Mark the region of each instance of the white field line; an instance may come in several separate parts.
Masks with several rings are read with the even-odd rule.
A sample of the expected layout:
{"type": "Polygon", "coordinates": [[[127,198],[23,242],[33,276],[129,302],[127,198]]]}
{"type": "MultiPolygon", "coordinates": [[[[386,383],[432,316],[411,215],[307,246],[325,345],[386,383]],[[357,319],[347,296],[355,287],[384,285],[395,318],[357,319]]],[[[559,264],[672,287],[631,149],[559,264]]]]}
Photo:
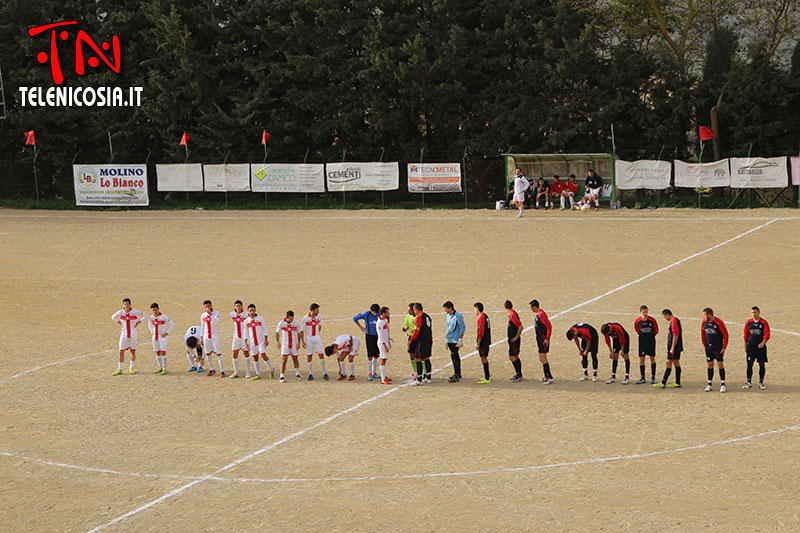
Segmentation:
{"type": "Polygon", "coordinates": [[[13,375],[7,378],[0,380],[0,386],[12,380],[43,369],[88,357],[116,351],[112,349],[102,350],[103,351],[94,352],[58,361],[35,367],[13,375]]]}
{"type": "MultiPolygon", "coordinates": [[[[370,404],[410,385],[410,382],[393,387],[387,391],[360,402],[323,420],[305,428],[238,459],[197,480],[192,481],[177,488],[143,505],[136,508],[90,530],[90,533],[102,530],[174,497],[194,486],[210,479],[281,445],[304,435],[366,405],[370,404]]],[[[562,315],[588,305],[608,296],[652,277],[660,273],[680,265],[692,259],[717,249],[765,227],[779,220],[772,219],[767,222],[724,241],[652,272],[635,280],[620,286],[554,315],[554,319],[562,315]]],[[[491,346],[499,345],[508,339],[503,339],[492,344],[491,346]]],[[[453,364],[449,363],[434,372],[439,372],[453,364]]],[[[473,351],[461,359],[475,355],[478,351],[473,351]]],[[[530,326],[522,331],[528,331],[535,326],[530,326]]]]}
{"type": "MultiPolygon", "coordinates": [[[[322,215],[326,221],[334,220],[341,221],[383,221],[388,220],[409,221],[407,212],[401,211],[401,215],[391,216],[382,214],[371,216],[366,215],[349,217],[341,216],[324,216],[325,211],[320,211],[321,215],[301,215],[287,214],[283,216],[268,215],[260,216],[228,216],[196,215],[193,211],[194,216],[156,215],[147,215],[136,212],[129,215],[107,215],[101,212],[94,215],[82,214],[68,214],[64,215],[48,214],[0,214],[0,218],[55,219],[82,219],[93,220],[97,219],[118,220],[179,220],[183,221],[200,220],[231,221],[287,220],[302,221],[319,221],[322,215]]],[[[690,222],[699,220],[708,221],[720,221],[800,220],[800,216],[777,217],[674,217],[644,216],[599,216],[580,214],[572,215],[545,215],[540,218],[526,217],[529,219],[542,221],[549,220],[590,221],[594,223],[601,221],[681,221],[690,222]]],[[[419,211],[415,211],[415,220],[436,221],[513,221],[517,223],[516,215],[512,216],[495,215],[479,217],[467,216],[419,216],[419,211]]]]}
{"type": "Polygon", "coordinates": [[[151,478],[164,478],[201,481],[213,481],[225,483],[256,483],[271,484],[294,483],[317,483],[392,480],[425,479],[445,477],[460,477],[515,472],[531,471],[646,458],[714,447],[742,442],[773,435],[800,430],[800,424],[736,438],[669,449],[625,455],[537,465],[452,472],[345,477],[295,478],[231,478],[212,476],[184,476],[169,474],[160,474],[127,472],[54,462],[0,451],[1,456],[11,457],[40,464],[68,469],[117,475],[151,478]]]}

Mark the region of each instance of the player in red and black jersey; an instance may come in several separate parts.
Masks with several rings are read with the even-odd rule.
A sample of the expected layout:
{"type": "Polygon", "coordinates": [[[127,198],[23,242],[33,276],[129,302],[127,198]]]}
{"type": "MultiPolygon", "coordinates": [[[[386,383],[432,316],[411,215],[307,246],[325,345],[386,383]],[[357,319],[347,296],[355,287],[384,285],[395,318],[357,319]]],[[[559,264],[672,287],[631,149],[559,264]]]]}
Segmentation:
{"type": "Polygon", "coordinates": [[[610,352],[609,356],[612,360],[612,373],[610,379],[605,382],[608,384],[616,383],[616,372],[620,353],[625,361],[625,378],[623,381],[623,385],[629,384],[630,363],[629,355],[630,347],[630,338],[628,333],[621,324],[612,322],[601,325],[601,332],[604,336],[606,344],[609,348],[610,352]]]}
{"type": "Polygon", "coordinates": [[[490,384],[492,380],[489,369],[488,356],[491,343],[491,325],[488,317],[484,312],[484,306],[480,301],[474,304],[475,313],[478,317],[477,324],[477,331],[476,348],[481,360],[484,372],[484,378],[477,382],[480,384],[490,384]]]}
{"type": "Polygon", "coordinates": [[[431,381],[431,364],[430,359],[432,351],[432,333],[431,320],[430,316],[424,313],[422,304],[417,301],[414,305],[415,317],[415,329],[408,342],[409,346],[416,343],[415,362],[417,373],[417,380],[411,383],[413,385],[420,385],[431,381]]]}
{"type": "Polygon", "coordinates": [[[658,327],[655,318],[649,316],[649,311],[647,305],[643,305],[639,308],[641,315],[634,321],[634,327],[638,337],[640,378],[635,384],[642,384],[646,382],[645,375],[645,358],[649,355],[651,364],[651,384],[655,384],[656,364],[655,358],[656,352],[656,336],[658,333],[658,327]]]}
{"type": "Polygon", "coordinates": [[[540,361],[543,366],[544,377],[540,380],[545,384],[552,384],[554,379],[550,371],[550,367],[547,356],[549,351],[552,326],[544,310],[540,309],[538,300],[534,299],[529,304],[529,308],[534,314],[534,322],[536,339],[540,361]]]}
{"type": "Polygon", "coordinates": [[[506,300],[504,306],[508,313],[508,319],[507,336],[509,348],[509,358],[516,373],[509,379],[514,382],[518,382],[523,379],[521,361],[519,358],[521,342],[521,336],[523,328],[519,315],[513,308],[513,304],[510,300],[506,300]]]}
{"type": "Polygon", "coordinates": [[[708,366],[708,382],[705,391],[708,392],[712,390],[712,383],[714,372],[714,361],[716,361],[718,366],[721,384],[720,388],[720,392],[726,392],[725,377],[725,370],[723,360],[729,337],[727,329],[723,321],[714,315],[713,311],[709,306],[703,310],[704,319],[701,325],[701,338],[705,349],[706,359],[708,366]]]}
{"type": "Polygon", "coordinates": [[[682,327],[679,319],[675,317],[670,309],[663,309],[662,315],[669,325],[667,331],[667,359],[665,373],[661,381],[653,385],[656,388],[680,388],[681,371],[680,360],[680,355],[683,350],[682,333],[682,327]],[[668,385],[666,383],[670,376],[673,365],[675,368],[675,382],[668,385]]]}
{"type": "Polygon", "coordinates": [[[588,380],[588,356],[590,353],[592,358],[593,374],[592,381],[597,383],[598,359],[597,355],[599,343],[599,337],[597,331],[592,326],[585,323],[577,323],[570,327],[566,334],[567,339],[571,341],[573,340],[578,348],[582,359],[583,375],[579,381],[584,381],[588,380]]]}
{"type": "Polygon", "coordinates": [[[742,387],[746,389],[752,388],[751,382],[752,378],[754,361],[759,363],[759,389],[765,390],[764,380],[766,369],[765,365],[768,361],[766,344],[770,337],[770,327],[766,320],[760,317],[760,309],[756,306],[751,307],[752,318],[747,321],[744,327],[744,339],[746,346],[747,368],[747,383],[742,387]]]}

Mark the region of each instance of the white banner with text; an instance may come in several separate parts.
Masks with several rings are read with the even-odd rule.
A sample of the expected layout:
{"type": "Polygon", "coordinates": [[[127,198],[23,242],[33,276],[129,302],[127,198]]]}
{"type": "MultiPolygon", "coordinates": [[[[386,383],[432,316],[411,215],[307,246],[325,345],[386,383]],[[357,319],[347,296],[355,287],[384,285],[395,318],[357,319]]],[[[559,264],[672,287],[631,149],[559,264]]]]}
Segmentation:
{"type": "Polygon", "coordinates": [[[700,187],[724,187],[730,185],[731,179],[728,158],[714,163],[688,163],[678,160],[674,160],[675,172],[675,187],[697,188],[700,187]]]}
{"type": "Polygon", "coordinates": [[[156,165],[157,177],[157,185],[158,191],[169,192],[173,191],[188,192],[204,191],[203,180],[202,165],[198,163],[196,164],[160,164],[156,165]]]}
{"type": "Polygon", "coordinates": [[[384,163],[374,162],[330,163],[326,164],[327,187],[330,192],[351,191],[365,191],[369,190],[386,191],[399,189],[399,167],[398,162],[388,162],[384,163]]]}
{"type": "Polygon", "coordinates": [[[615,182],[618,189],[630,190],[631,189],[648,189],[659,190],[668,188],[670,185],[671,173],[671,165],[669,161],[649,160],[639,160],[631,162],[620,160],[615,161],[615,182]]]}
{"type": "Polygon", "coordinates": [[[250,168],[248,163],[242,164],[203,164],[204,186],[204,190],[210,192],[238,192],[250,190],[250,168]]]}
{"type": "Polygon", "coordinates": [[[147,174],[146,165],[142,164],[74,164],[73,170],[76,205],[83,206],[149,206],[147,174]]]}
{"type": "Polygon", "coordinates": [[[410,163],[407,165],[408,173],[408,191],[413,193],[418,192],[461,192],[461,172],[460,163],[410,163]]]}
{"type": "Polygon", "coordinates": [[[251,191],[256,192],[297,193],[325,193],[325,173],[323,164],[302,164],[268,163],[266,164],[250,164],[250,173],[251,191]]]}
{"type": "Polygon", "coordinates": [[[730,158],[731,178],[731,188],[780,188],[788,186],[788,175],[785,157],[767,158],[730,158]]]}

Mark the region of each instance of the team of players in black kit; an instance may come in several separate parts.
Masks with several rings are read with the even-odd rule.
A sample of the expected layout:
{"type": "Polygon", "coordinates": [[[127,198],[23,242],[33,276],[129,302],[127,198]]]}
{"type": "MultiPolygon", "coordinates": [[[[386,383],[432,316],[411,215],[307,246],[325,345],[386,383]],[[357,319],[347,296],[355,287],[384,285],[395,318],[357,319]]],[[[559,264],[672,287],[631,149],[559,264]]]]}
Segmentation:
{"type": "MultiPolygon", "coordinates": [[[[650,357],[651,383],[655,388],[681,388],[681,373],[680,358],[684,348],[682,322],[668,309],[662,310],[662,317],[667,323],[667,363],[662,379],[656,382],[656,337],[659,331],[656,319],[650,315],[647,306],[640,306],[640,315],[633,324],[638,337],[640,379],[635,384],[646,384],[645,367],[646,358],[650,357]],[[674,368],[675,381],[667,384],[674,368]]],[[[715,362],[719,373],[720,392],[726,392],[724,358],[729,339],[727,327],[711,308],[704,308],[701,335],[707,363],[707,392],[711,391],[715,362]]],[[[760,315],[760,309],[754,306],[751,310],[752,318],[746,322],[743,331],[747,364],[747,381],[743,388],[752,388],[753,366],[757,362],[759,366],[759,388],[763,390],[767,359],[766,344],[770,338],[769,324],[760,315]]],[[[591,325],[582,322],[572,325],[566,332],[567,339],[575,342],[580,355],[583,372],[580,382],[589,380],[588,361],[591,356],[593,372],[592,381],[597,382],[599,334],[591,325]]],[[[602,325],[600,332],[609,348],[613,371],[606,383],[615,383],[619,357],[624,360],[626,374],[622,384],[628,384],[630,377],[630,335],[620,323],[609,322],[602,325]]],[[[430,379],[430,358],[432,339],[430,316],[423,313],[417,323],[420,328],[418,342],[409,342],[409,353],[412,358],[412,367],[416,364],[416,378],[421,383],[423,378],[430,379]]],[[[528,306],[534,314],[534,328],[539,358],[543,368],[542,382],[547,385],[554,382],[547,356],[549,352],[552,326],[537,300],[532,300],[528,306]]],[[[508,316],[507,337],[509,358],[516,373],[509,379],[515,382],[522,381],[522,363],[519,356],[523,329],[520,318],[511,301],[506,300],[505,305],[508,316]]],[[[473,306],[478,319],[476,348],[483,364],[484,376],[478,383],[491,383],[488,358],[491,341],[491,325],[482,305],[479,301],[473,306]]],[[[448,344],[453,354],[453,361],[456,372],[450,381],[457,381],[461,378],[458,351],[448,344]]]]}

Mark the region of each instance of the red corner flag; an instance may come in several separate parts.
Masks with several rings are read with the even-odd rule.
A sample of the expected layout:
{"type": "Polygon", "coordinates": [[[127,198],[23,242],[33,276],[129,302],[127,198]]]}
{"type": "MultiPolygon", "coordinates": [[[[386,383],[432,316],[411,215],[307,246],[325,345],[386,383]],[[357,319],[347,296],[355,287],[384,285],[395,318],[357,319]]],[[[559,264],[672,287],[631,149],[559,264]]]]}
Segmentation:
{"type": "Polygon", "coordinates": [[[269,137],[271,137],[271,135],[265,130],[263,130],[261,142],[262,145],[266,145],[266,142],[269,137]]]}
{"type": "Polygon", "coordinates": [[[188,141],[192,138],[184,131],[179,144],[182,145],[186,146],[188,141]]]}
{"type": "Polygon", "coordinates": [[[34,130],[32,130],[24,132],[25,138],[26,136],[25,145],[31,145],[35,146],[36,145],[34,133],[34,130]]]}
{"type": "Polygon", "coordinates": [[[711,129],[707,127],[703,126],[699,126],[699,136],[701,141],[712,140],[715,136],[715,132],[711,129]]]}

